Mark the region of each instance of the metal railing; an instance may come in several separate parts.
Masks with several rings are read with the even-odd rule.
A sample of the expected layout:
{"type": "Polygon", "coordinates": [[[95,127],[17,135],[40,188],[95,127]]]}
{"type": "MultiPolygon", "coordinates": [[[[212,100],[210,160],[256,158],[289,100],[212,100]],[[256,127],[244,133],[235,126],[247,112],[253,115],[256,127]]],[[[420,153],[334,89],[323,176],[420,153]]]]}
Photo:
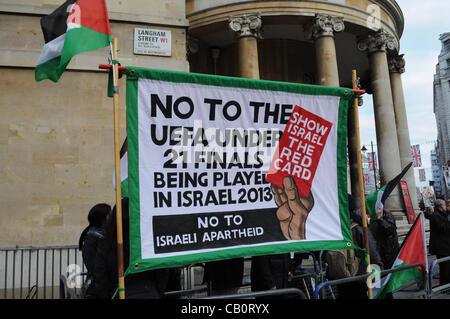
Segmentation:
{"type": "Polygon", "coordinates": [[[206,287],[200,287],[191,289],[187,289],[174,291],[165,292],[164,294],[164,298],[167,299],[181,299],[198,298],[202,296],[208,295],[208,287],[204,286],[206,287]]]}
{"type": "MultiPolygon", "coordinates": [[[[85,288],[83,285],[86,278],[86,269],[83,262],[82,254],[77,245],[65,245],[67,246],[27,247],[0,247],[0,299],[44,299],[77,298],[85,288]]],[[[183,267],[181,275],[181,289],[188,290],[195,288],[195,269],[202,266],[199,264],[183,267]]]]}
{"type": "Polygon", "coordinates": [[[282,289],[279,289],[262,291],[256,292],[242,293],[226,295],[209,296],[199,299],[249,299],[265,297],[271,297],[269,298],[278,297],[289,297],[289,296],[301,299],[307,299],[305,293],[299,289],[295,288],[286,288],[282,289]]]}
{"type": "Polygon", "coordinates": [[[67,275],[76,272],[83,272],[85,269],[82,259],[81,253],[75,245],[67,246],[33,247],[14,247],[0,248],[0,299],[56,299],[60,298],[60,290],[59,288],[61,275],[67,275]]]}
{"type": "MultiPolygon", "coordinates": [[[[428,279],[426,275],[427,271],[426,267],[422,264],[414,264],[410,265],[382,271],[381,270],[379,274],[381,278],[391,273],[403,271],[413,268],[420,268],[422,275],[421,286],[418,291],[419,295],[426,297],[428,296],[427,285],[427,279],[428,279]]],[[[313,295],[313,299],[319,299],[319,295],[321,290],[325,287],[337,286],[342,284],[354,282],[360,282],[362,281],[367,282],[368,277],[373,277],[373,274],[366,274],[362,275],[346,278],[329,281],[326,281],[318,285],[313,295]]]]}
{"type": "Polygon", "coordinates": [[[447,294],[450,292],[450,283],[433,287],[433,271],[436,265],[440,264],[444,262],[449,262],[450,260],[450,256],[442,258],[433,261],[429,268],[429,279],[428,277],[429,283],[429,294],[430,298],[431,298],[440,294],[442,295],[447,294]]]}
{"type": "MultiPolygon", "coordinates": [[[[64,298],[67,293],[68,279],[72,278],[74,274],[82,274],[86,272],[81,253],[76,245],[66,246],[34,247],[14,247],[0,248],[0,299],[55,299],[64,298]],[[62,278],[67,280],[61,285],[62,278]]],[[[166,292],[165,298],[196,298],[210,296],[208,286],[196,286],[194,268],[202,267],[201,263],[183,267],[181,275],[181,291],[166,292]]],[[[322,267],[322,253],[317,261],[313,253],[307,252],[313,257],[314,269],[311,275],[315,277],[312,298],[318,298],[321,290],[325,287],[332,288],[343,283],[366,280],[372,274],[367,274],[359,276],[331,281],[326,281],[322,267]]],[[[421,267],[423,276],[422,281],[425,285],[422,289],[428,297],[436,296],[446,290],[450,290],[450,284],[433,287],[432,278],[433,272],[438,264],[450,260],[450,256],[433,261],[430,267],[428,277],[424,265],[417,264],[379,272],[381,277],[391,273],[404,270],[414,267],[421,267]]],[[[276,292],[270,292],[270,295],[260,295],[246,292],[250,289],[241,289],[237,295],[232,298],[249,298],[263,296],[276,296],[290,291],[280,289],[276,292]]],[[[69,280],[73,284],[70,291],[74,295],[79,295],[86,276],[77,276],[75,280],[69,280]]],[[[289,288],[298,297],[311,298],[308,291],[296,286],[289,288]],[[300,295],[297,290],[301,291],[300,295]]],[[[231,296],[213,296],[218,299],[231,296]]]]}

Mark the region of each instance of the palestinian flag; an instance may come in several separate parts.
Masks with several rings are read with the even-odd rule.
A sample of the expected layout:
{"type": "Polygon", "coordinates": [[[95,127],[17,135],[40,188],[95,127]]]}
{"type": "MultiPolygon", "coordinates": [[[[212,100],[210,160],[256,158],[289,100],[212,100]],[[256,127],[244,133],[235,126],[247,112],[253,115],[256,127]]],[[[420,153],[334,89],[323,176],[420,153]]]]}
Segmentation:
{"type": "Polygon", "coordinates": [[[80,53],[95,50],[109,45],[111,41],[109,21],[106,6],[105,0],[68,0],[53,12],[41,19],[41,25],[45,41],[45,43],[35,69],[35,80],[39,81],[47,79],[57,82],[66,68],[72,57],[80,53]]]}
{"type": "MultiPolygon", "coordinates": [[[[126,137],[120,151],[120,164],[121,186],[121,198],[128,197],[128,146],[127,139],[126,137]]],[[[113,184],[115,190],[115,169],[113,172],[113,184]]]]}
{"type": "Polygon", "coordinates": [[[400,182],[403,177],[407,172],[412,165],[412,162],[406,166],[399,175],[398,175],[384,186],[378,190],[371,194],[367,196],[366,201],[366,209],[367,213],[371,219],[376,220],[377,218],[376,213],[376,209],[379,207],[383,209],[386,200],[395,188],[400,182]]]}
{"type": "MultiPolygon", "coordinates": [[[[425,269],[428,269],[426,239],[425,234],[423,213],[421,213],[412,226],[407,236],[403,242],[398,255],[391,269],[402,267],[419,263],[425,266],[425,269]]],[[[420,268],[411,268],[409,269],[390,274],[381,280],[381,288],[374,288],[373,291],[374,299],[383,299],[386,295],[388,293],[394,292],[400,288],[405,284],[423,276],[420,268]]]]}
{"type": "Polygon", "coordinates": [[[383,208],[383,204],[381,204],[381,199],[386,189],[386,185],[381,188],[377,190],[373,193],[367,196],[365,201],[366,203],[366,211],[370,218],[371,219],[375,220],[377,219],[376,212],[376,208],[379,207],[383,208]]]}

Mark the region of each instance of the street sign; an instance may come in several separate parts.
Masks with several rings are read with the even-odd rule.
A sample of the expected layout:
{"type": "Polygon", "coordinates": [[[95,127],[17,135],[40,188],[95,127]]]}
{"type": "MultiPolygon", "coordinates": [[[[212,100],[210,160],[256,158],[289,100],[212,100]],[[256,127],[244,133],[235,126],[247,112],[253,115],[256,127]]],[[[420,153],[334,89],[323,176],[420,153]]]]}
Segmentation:
{"type": "Polygon", "coordinates": [[[134,28],[134,54],[150,55],[161,56],[171,56],[171,31],[169,30],[148,29],[144,28],[134,28]]]}

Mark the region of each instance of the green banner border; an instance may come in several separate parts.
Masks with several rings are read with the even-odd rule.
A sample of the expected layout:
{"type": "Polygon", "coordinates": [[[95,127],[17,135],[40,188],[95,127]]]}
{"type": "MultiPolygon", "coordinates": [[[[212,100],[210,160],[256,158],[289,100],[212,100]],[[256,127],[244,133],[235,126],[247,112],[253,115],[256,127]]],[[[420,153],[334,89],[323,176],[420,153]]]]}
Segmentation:
{"type": "Polygon", "coordinates": [[[128,155],[129,165],[129,193],[136,199],[130,202],[130,263],[126,271],[125,275],[153,269],[183,266],[194,263],[249,256],[285,253],[297,251],[302,251],[340,249],[351,249],[355,248],[352,240],[348,210],[347,185],[347,119],[350,103],[355,96],[353,92],[347,88],[328,87],[262,80],[258,80],[173,71],[132,67],[127,67],[125,72],[127,76],[126,88],[127,114],[128,155]],[[139,192],[138,156],[139,152],[138,141],[138,105],[137,101],[138,83],[139,78],[151,79],[169,82],[183,83],[273,91],[309,95],[324,95],[340,97],[338,120],[337,175],[338,185],[342,185],[338,190],[339,209],[343,240],[329,241],[291,242],[250,247],[229,248],[210,252],[202,252],[177,256],[147,259],[142,259],[141,250],[139,192]]]}

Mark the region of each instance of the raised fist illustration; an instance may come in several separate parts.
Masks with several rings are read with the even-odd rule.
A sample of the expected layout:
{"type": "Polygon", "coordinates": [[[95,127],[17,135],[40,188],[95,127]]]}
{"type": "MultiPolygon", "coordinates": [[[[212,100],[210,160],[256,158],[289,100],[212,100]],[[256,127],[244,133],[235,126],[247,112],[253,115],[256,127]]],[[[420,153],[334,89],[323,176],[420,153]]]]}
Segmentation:
{"type": "Polygon", "coordinates": [[[305,226],[308,215],[314,205],[314,199],[311,191],[308,197],[304,197],[299,195],[297,187],[294,180],[290,175],[283,178],[283,189],[273,184],[272,185],[272,191],[274,195],[275,201],[278,207],[277,214],[277,218],[279,219],[282,232],[286,239],[291,240],[301,240],[306,239],[305,234],[305,226]]]}

